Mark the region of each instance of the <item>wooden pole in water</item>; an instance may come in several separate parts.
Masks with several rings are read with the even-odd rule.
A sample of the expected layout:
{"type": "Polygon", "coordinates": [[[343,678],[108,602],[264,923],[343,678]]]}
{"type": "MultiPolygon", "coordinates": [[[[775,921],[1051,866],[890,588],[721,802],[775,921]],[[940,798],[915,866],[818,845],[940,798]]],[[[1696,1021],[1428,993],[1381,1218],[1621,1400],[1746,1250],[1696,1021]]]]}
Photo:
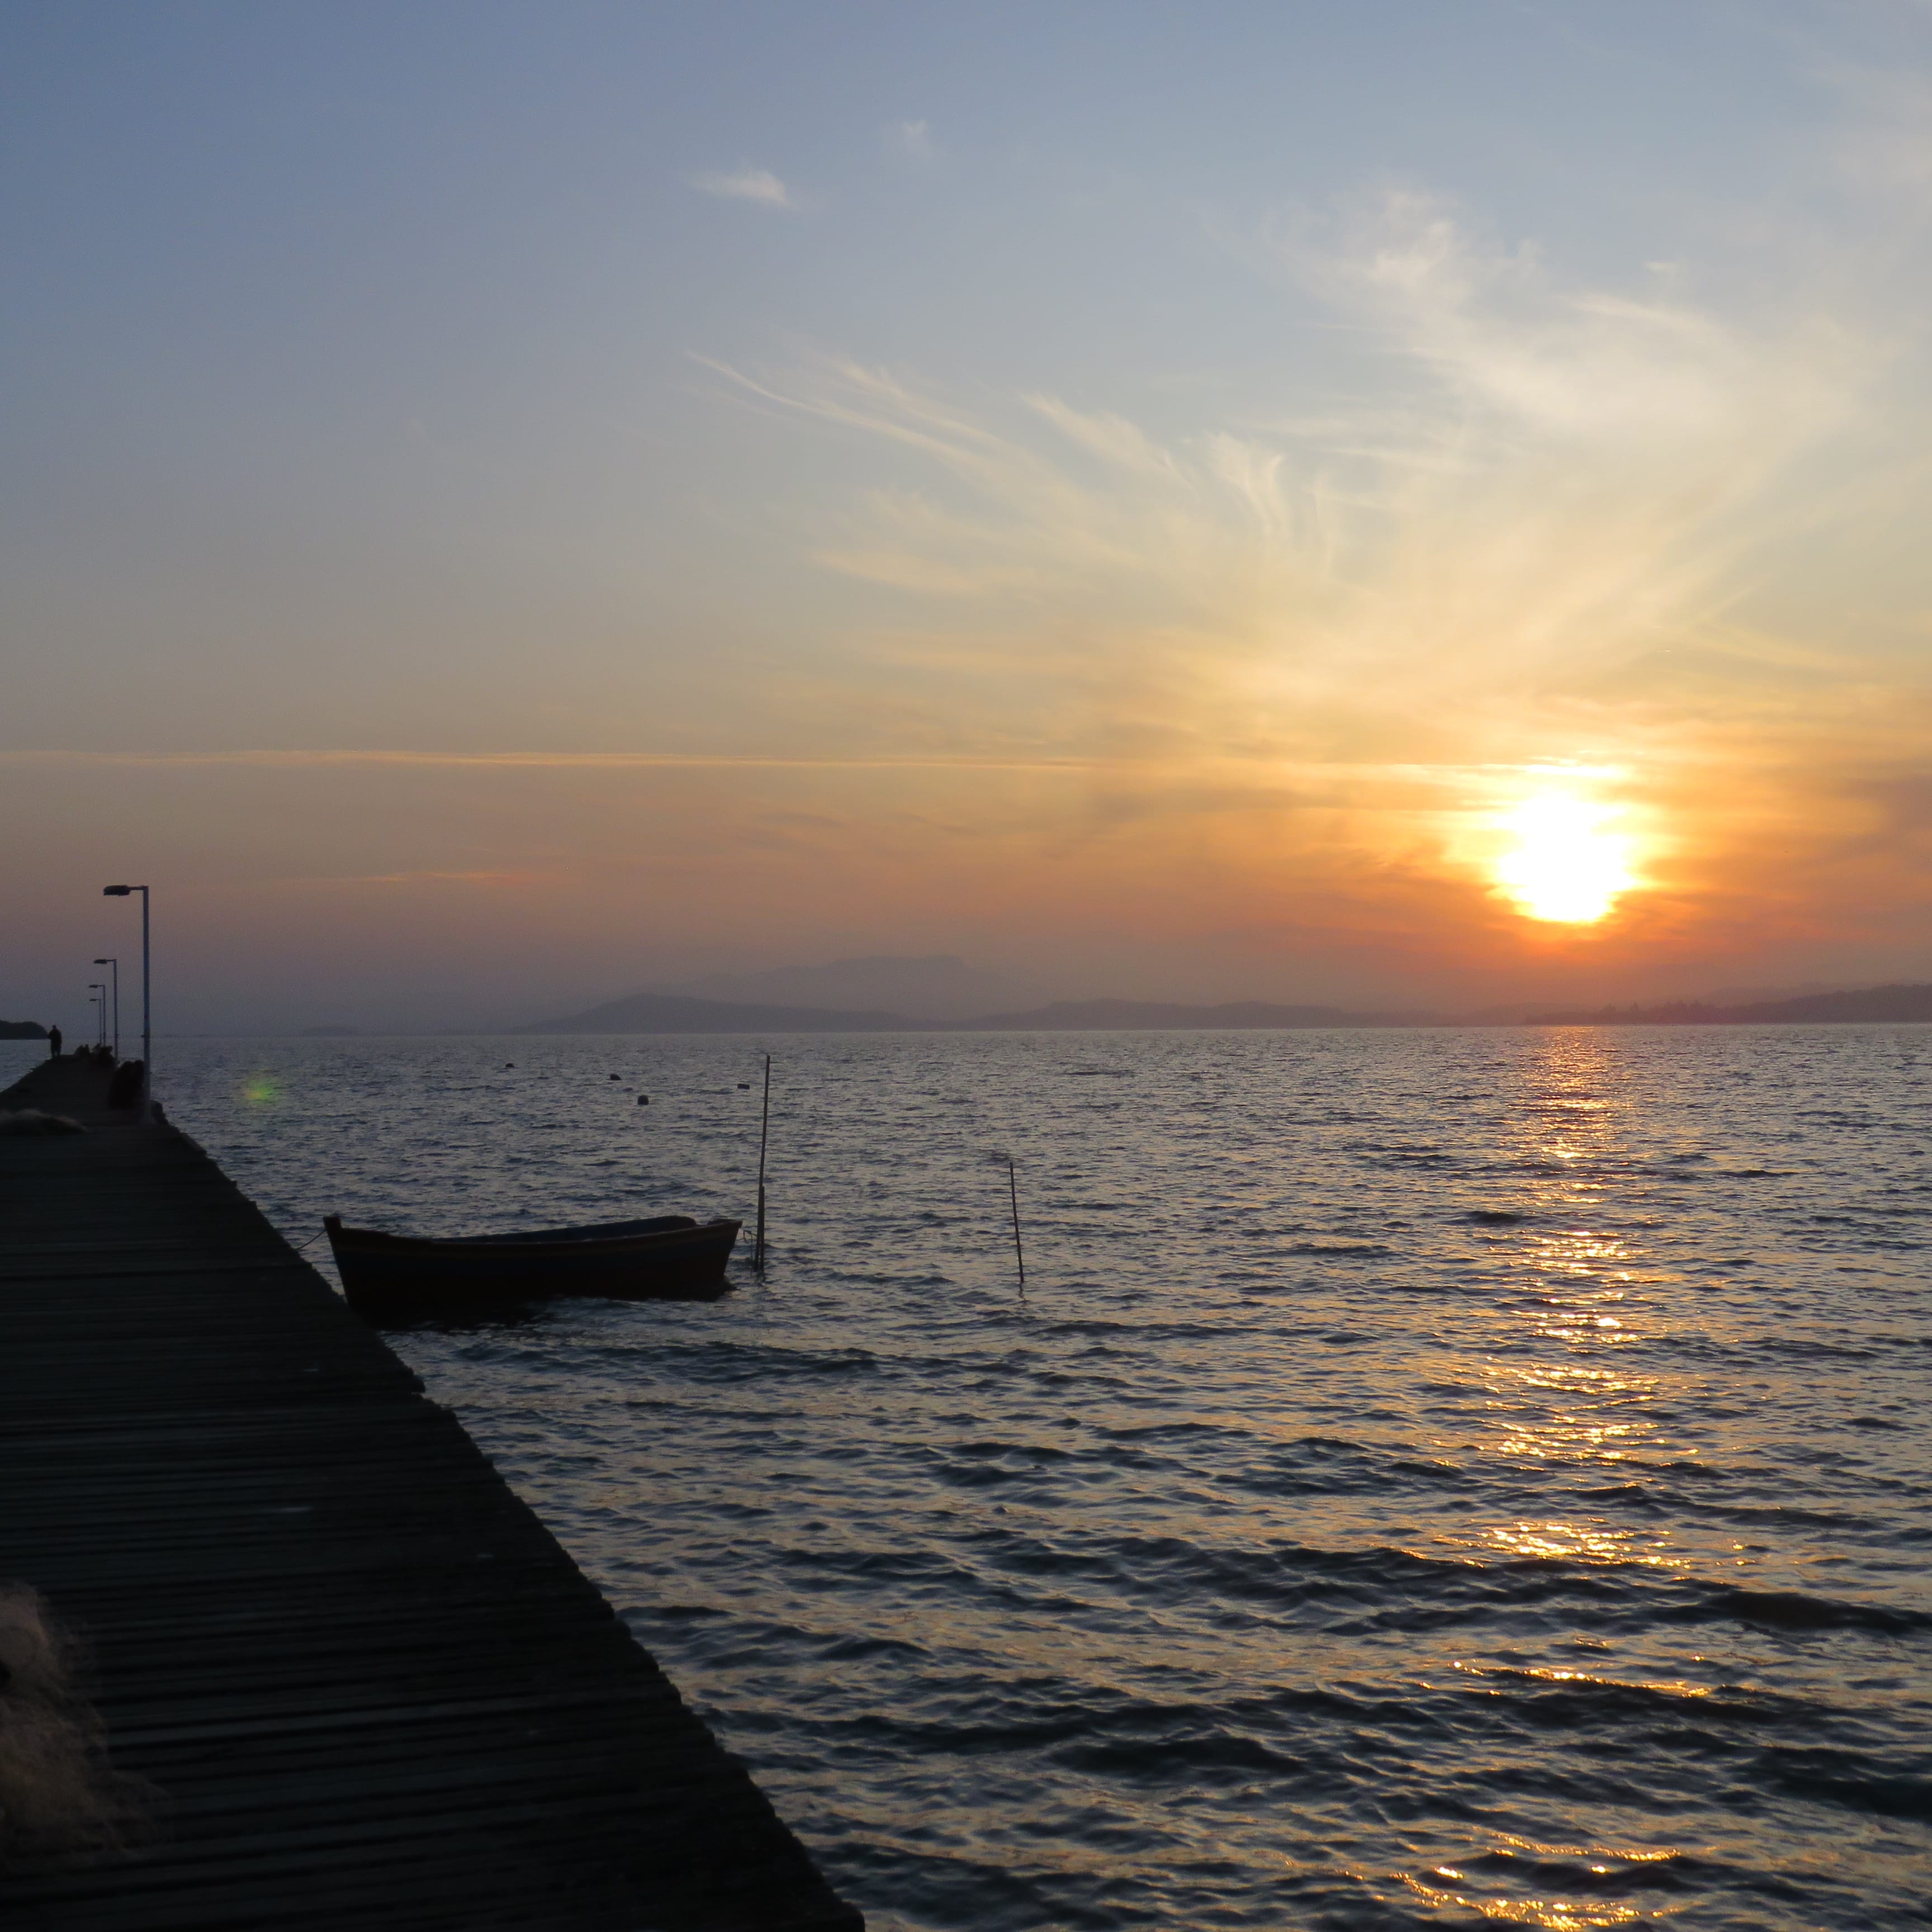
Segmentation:
{"type": "Polygon", "coordinates": [[[1009,1154],[1006,1158],[1008,1167],[1012,1229],[1020,1288],[1023,1294],[1025,1284],[1025,1274],[1020,1222],[1017,1203],[1016,1178],[1012,1157],[1009,1154]]]}
{"type": "Polygon", "coordinates": [[[762,1274],[765,1266],[766,1250],[766,1166],[768,1140],[771,1064],[771,1057],[768,1052],[764,1057],[764,1087],[757,1199],[757,1220],[754,1262],[754,1270],[762,1274]]]}

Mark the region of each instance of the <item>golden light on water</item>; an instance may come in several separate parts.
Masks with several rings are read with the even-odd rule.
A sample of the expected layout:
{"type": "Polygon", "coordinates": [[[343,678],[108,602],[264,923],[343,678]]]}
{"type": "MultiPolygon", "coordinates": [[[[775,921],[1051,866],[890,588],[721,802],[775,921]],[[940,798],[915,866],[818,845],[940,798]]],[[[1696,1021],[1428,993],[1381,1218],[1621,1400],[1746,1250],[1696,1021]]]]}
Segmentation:
{"type": "Polygon", "coordinates": [[[1522,911],[1533,920],[1586,925],[1604,918],[1622,895],[1638,883],[1632,868],[1632,841],[1616,828],[1619,808],[1592,801],[1568,790],[1551,789],[1531,796],[1509,812],[1502,824],[1514,842],[1493,862],[1493,875],[1522,911]]]}
{"type": "Polygon", "coordinates": [[[1473,1913],[1492,1922],[1541,1928],[1541,1932],[1588,1932],[1634,1924],[1646,1918],[1654,1922],[1656,1915],[1649,1909],[1633,1905],[1538,1898],[1492,1899],[1429,1885],[1424,1880],[1404,1875],[1404,1882],[1424,1905],[1473,1913]]]}
{"type": "MultiPolygon", "coordinates": [[[[1540,1932],[1594,1932],[1673,1916],[1670,1912],[1598,1899],[1568,1900],[1534,1897],[1488,1897],[1430,1882],[1432,1879],[1448,1880],[1457,1888],[1468,1882],[1459,1866],[1437,1864],[1424,1875],[1398,1874],[1417,1900],[1426,1906],[1476,1916],[1494,1923],[1540,1928],[1540,1932]]],[[[1549,1845],[1503,1833],[1484,1849],[1493,1858],[1512,1859],[1520,1851],[1541,1864],[1556,1858],[1583,1864],[1593,1876],[1609,1876],[1618,1867],[1666,1863],[1681,1856],[1677,1847],[1549,1845]]]]}

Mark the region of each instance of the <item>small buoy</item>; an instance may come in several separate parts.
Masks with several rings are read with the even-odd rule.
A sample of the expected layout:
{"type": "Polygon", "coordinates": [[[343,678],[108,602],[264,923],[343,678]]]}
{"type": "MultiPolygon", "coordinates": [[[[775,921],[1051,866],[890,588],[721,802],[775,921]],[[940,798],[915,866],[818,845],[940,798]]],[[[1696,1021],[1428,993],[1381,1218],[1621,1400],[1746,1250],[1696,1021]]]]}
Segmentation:
{"type": "Polygon", "coordinates": [[[649,1096],[641,1094],[638,1096],[636,1104],[639,1106],[645,1106],[650,1104],[649,1096]]]}
{"type": "Polygon", "coordinates": [[[749,1090],[752,1084],[748,1082],[737,1083],[739,1090],[749,1090]]]}
{"type": "Polygon", "coordinates": [[[505,1063],[505,1070],[509,1070],[514,1069],[516,1063],[505,1063]]]}
{"type": "Polygon", "coordinates": [[[620,1075],[616,1072],[610,1072],[608,1076],[609,1079],[614,1082],[619,1081],[621,1078],[620,1075]]]}

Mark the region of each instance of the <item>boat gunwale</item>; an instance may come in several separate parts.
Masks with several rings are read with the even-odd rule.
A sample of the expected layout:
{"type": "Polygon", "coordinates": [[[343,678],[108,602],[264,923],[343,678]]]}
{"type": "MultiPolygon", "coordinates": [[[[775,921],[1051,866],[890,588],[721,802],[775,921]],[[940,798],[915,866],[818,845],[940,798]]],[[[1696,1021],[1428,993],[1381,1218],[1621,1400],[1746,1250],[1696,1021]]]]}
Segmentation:
{"type": "Polygon", "coordinates": [[[580,1236],[548,1241],[470,1237],[441,1238],[390,1234],[384,1231],[348,1227],[332,1216],[324,1220],[332,1250],[357,1253],[419,1254],[457,1260],[470,1254],[491,1260],[530,1261],[547,1257],[583,1258],[592,1255],[618,1255],[722,1238],[728,1231],[734,1246],[743,1222],[726,1217],[627,1236],[580,1236]]]}

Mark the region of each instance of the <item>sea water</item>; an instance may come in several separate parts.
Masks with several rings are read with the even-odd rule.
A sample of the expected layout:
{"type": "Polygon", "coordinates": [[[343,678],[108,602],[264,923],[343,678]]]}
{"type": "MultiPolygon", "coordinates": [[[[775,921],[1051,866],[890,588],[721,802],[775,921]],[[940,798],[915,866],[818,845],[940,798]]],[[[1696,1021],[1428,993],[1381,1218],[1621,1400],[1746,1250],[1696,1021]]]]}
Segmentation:
{"type": "Polygon", "coordinates": [[[530,1324],[400,1334],[394,1342],[572,1552],[878,1932],[1034,1928],[1882,1928],[1932,1924],[1932,1478],[1922,1418],[1932,1352],[1932,1030],[1906,1027],[163,1042],[158,1081],[169,1110],[298,1243],[331,1211],[378,1228],[452,1234],[676,1211],[750,1216],[765,1048],[772,1052],[770,1270],[715,1305],[559,1303],[530,1324]],[[1026,1280],[1018,1279],[1005,1157],[1016,1170],[1026,1280]]]}

